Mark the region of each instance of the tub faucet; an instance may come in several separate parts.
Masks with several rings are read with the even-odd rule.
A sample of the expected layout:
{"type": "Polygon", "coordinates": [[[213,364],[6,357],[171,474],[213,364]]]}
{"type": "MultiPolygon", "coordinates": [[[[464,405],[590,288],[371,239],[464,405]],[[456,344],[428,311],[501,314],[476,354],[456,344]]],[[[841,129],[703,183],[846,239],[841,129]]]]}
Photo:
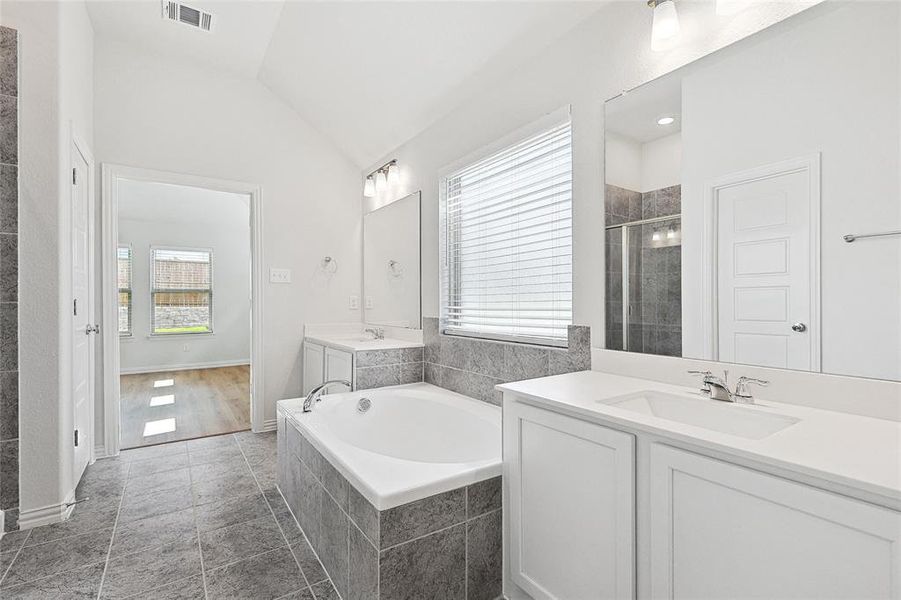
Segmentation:
{"type": "Polygon", "coordinates": [[[350,381],[337,379],[327,381],[314,388],[306,397],[303,404],[303,412],[311,412],[314,402],[318,402],[322,394],[327,387],[333,384],[344,384],[348,389],[352,389],[352,385],[350,381]]]}

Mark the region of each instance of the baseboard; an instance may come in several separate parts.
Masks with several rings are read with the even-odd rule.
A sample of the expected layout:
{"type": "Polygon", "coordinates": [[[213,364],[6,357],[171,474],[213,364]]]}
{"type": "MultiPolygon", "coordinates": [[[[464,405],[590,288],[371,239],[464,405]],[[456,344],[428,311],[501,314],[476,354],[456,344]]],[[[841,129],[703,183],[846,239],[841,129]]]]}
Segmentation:
{"type": "Polygon", "coordinates": [[[250,366],[250,359],[242,359],[234,361],[217,361],[197,363],[188,363],[174,366],[170,365],[165,365],[151,366],[132,368],[120,368],[120,374],[125,375],[190,370],[217,368],[236,366],[250,366]]]}
{"type": "Polygon", "coordinates": [[[103,443],[94,447],[93,458],[94,461],[108,457],[106,447],[103,443]]]}
{"type": "Polygon", "coordinates": [[[36,527],[64,521],[70,516],[75,507],[74,504],[69,505],[74,499],[74,490],[62,503],[49,505],[35,509],[25,510],[20,510],[19,529],[28,529],[36,527]]]}

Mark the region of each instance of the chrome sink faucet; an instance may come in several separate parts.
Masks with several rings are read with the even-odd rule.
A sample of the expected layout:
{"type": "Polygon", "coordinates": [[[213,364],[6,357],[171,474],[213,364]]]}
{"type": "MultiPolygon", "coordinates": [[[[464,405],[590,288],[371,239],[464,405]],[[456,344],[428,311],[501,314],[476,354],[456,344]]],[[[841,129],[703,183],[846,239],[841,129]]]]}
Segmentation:
{"type": "Polygon", "coordinates": [[[728,370],[725,370],[723,377],[714,376],[710,371],[687,371],[691,374],[702,376],[702,385],[700,389],[701,393],[715,400],[736,403],[754,403],[754,399],[750,389],[751,385],[767,386],[769,381],[744,376],[740,377],[733,392],[729,389],[728,378],[728,370]]]}
{"type": "Polygon", "coordinates": [[[384,329],[377,327],[372,328],[368,328],[364,329],[364,333],[368,333],[372,334],[375,340],[381,340],[385,339],[384,329]]]}
{"type": "Polygon", "coordinates": [[[352,383],[346,380],[329,380],[314,388],[306,397],[303,404],[303,413],[311,412],[314,402],[318,402],[322,394],[327,387],[334,384],[344,384],[349,390],[352,389],[352,383]]]}

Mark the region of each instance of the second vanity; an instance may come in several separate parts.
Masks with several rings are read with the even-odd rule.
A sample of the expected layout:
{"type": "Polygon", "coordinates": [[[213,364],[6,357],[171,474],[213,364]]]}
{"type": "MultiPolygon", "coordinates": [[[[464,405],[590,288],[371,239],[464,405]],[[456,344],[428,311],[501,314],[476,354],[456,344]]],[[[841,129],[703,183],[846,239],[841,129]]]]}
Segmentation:
{"type": "Polygon", "coordinates": [[[499,385],[504,394],[505,594],[509,599],[668,598],[901,598],[901,426],[899,422],[767,401],[748,405],[717,402],[690,388],[591,371],[499,385]]]}

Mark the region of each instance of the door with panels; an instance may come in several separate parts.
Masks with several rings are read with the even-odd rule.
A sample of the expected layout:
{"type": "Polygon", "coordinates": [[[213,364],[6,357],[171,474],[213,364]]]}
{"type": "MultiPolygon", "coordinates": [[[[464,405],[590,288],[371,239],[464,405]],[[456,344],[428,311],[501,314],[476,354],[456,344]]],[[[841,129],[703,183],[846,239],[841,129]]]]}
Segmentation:
{"type": "Polygon", "coordinates": [[[651,592],[654,599],[690,600],[709,598],[851,599],[901,599],[901,514],[874,505],[657,443],[650,448],[650,478],[651,592]]]}
{"type": "Polygon", "coordinates": [[[819,370],[817,292],[819,284],[816,262],[819,203],[817,159],[798,159],[728,176],[712,189],[715,279],[716,343],[719,361],[803,370],[819,370]]]}
{"type": "Polygon", "coordinates": [[[634,597],[634,437],[625,433],[521,403],[507,401],[505,405],[504,433],[505,481],[508,488],[504,511],[509,511],[509,571],[514,583],[537,600],[625,599],[634,597]]]}

